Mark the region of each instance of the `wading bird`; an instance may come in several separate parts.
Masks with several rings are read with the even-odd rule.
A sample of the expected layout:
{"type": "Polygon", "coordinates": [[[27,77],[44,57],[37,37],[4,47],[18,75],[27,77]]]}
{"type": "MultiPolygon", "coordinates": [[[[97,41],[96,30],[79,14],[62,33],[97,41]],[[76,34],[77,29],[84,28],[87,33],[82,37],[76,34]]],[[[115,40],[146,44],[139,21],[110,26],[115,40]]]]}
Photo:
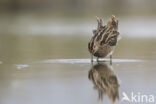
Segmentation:
{"type": "Polygon", "coordinates": [[[110,63],[112,58],[112,54],[114,50],[114,49],[116,46],[119,39],[118,24],[118,20],[114,17],[116,16],[112,15],[110,20],[109,20],[105,26],[103,26],[103,20],[97,17],[96,16],[98,24],[97,29],[93,30],[93,36],[88,44],[88,49],[91,55],[91,60],[93,63],[93,56],[97,57],[97,62],[99,58],[103,58],[107,56],[110,56],[110,63]]]}

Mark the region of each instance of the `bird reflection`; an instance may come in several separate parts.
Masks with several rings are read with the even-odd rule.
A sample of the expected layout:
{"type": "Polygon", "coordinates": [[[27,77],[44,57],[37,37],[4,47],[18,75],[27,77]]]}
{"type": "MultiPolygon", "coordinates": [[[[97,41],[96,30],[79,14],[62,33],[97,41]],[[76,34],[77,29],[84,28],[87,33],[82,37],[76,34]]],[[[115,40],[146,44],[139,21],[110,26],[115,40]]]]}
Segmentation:
{"type": "Polygon", "coordinates": [[[91,68],[91,69],[88,74],[89,79],[93,82],[94,86],[94,87],[98,92],[99,96],[99,100],[103,100],[103,95],[106,94],[107,94],[110,100],[112,100],[113,104],[116,100],[117,99],[119,99],[119,93],[118,91],[119,85],[117,77],[113,71],[112,68],[112,66],[108,65],[105,63],[99,63],[95,65],[91,68]]]}

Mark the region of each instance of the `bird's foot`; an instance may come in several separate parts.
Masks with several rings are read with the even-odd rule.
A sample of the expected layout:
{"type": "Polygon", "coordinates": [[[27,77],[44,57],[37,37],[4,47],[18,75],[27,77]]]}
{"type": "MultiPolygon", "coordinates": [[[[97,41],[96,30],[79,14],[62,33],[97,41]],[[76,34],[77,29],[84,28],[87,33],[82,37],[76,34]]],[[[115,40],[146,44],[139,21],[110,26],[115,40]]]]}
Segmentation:
{"type": "Polygon", "coordinates": [[[112,55],[110,55],[110,65],[112,65],[112,55]]]}

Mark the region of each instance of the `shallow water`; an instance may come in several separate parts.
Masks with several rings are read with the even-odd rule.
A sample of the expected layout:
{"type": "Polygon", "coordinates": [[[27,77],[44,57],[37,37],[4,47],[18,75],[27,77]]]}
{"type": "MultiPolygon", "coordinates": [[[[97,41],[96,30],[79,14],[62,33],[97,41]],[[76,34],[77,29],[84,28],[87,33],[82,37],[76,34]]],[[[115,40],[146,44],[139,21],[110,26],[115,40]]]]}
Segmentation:
{"type": "MultiPolygon", "coordinates": [[[[48,103],[55,104],[101,104],[103,103],[108,104],[112,104],[112,100],[108,97],[107,90],[105,94],[104,92],[103,101],[99,100],[98,90],[94,88],[94,82],[88,78],[89,72],[97,63],[95,61],[92,65],[90,62],[90,56],[87,49],[87,42],[89,41],[89,37],[81,35],[75,36],[68,36],[64,35],[54,36],[43,36],[45,35],[37,36],[31,36],[5,35],[1,35],[0,42],[0,104],[50,104],[48,103]]],[[[154,45],[156,44],[155,39],[145,39],[123,38],[119,43],[115,51],[113,56],[112,65],[109,64],[109,58],[103,59],[102,63],[108,65],[108,70],[116,77],[119,84],[120,85],[118,89],[119,93],[119,100],[115,100],[115,104],[138,104],[138,102],[121,101],[123,97],[123,93],[126,93],[129,98],[132,92],[138,96],[145,95],[153,95],[156,101],[156,90],[155,77],[156,69],[155,71],[156,63],[156,49],[154,45]]],[[[147,104],[151,104],[148,101],[147,104]]]]}

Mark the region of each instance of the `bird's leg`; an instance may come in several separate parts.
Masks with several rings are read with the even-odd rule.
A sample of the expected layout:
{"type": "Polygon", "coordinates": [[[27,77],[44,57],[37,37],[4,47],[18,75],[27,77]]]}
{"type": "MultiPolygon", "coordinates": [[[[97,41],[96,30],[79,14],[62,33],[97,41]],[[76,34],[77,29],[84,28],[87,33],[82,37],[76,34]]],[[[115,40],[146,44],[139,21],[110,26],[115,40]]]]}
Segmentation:
{"type": "Polygon", "coordinates": [[[93,68],[93,61],[91,61],[91,65],[93,68]]]}
{"type": "Polygon", "coordinates": [[[91,62],[93,62],[93,55],[91,53],[91,62]]]}
{"type": "Polygon", "coordinates": [[[97,60],[96,58],[97,62],[99,61],[97,56],[97,60]]]}
{"type": "Polygon", "coordinates": [[[112,55],[110,55],[110,65],[112,65],[112,55]]]}

